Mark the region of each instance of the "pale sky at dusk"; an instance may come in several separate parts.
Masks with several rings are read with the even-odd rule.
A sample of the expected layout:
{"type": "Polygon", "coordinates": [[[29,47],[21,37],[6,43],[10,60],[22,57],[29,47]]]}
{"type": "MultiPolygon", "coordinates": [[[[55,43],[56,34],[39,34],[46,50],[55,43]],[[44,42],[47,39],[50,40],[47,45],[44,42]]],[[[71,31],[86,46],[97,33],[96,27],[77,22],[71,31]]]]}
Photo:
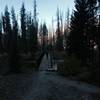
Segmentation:
{"type": "MultiPolygon", "coordinates": [[[[74,4],[74,0],[37,0],[37,7],[39,22],[42,22],[40,21],[44,22],[44,21],[49,25],[51,25],[52,20],[52,16],[55,20],[56,16],[57,5],[61,10],[62,12],[63,10],[64,16],[66,11],[67,11],[67,8],[70,8],[70,10],[73,9],[74,4]]],[[[12,6],[14,6],[15,10],[19,16],[20,10],[20,9],[23,1],[25,3],[25,7],[27,11],[29,11],[33,12],[33,0],[0,0],[0,12],[4,12],[4,9],[7,4],[10,12],[12,6]]]]}

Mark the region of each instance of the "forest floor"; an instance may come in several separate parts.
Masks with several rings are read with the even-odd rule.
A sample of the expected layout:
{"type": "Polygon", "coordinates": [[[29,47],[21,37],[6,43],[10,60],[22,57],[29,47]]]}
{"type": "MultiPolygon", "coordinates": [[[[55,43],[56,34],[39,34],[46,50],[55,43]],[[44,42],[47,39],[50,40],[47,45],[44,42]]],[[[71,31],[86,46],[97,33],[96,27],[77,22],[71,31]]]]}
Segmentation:
{"type": "Polygon", "coordinates": [[[59,75],[56,71],[55,68],[50,68],[50,60],[45,57],[47,56],[44,56],[42,61],[40,65],[39,71],[35,71],[31,74],[17,74],[6,76],[0,76],[0,100],[100,100],[100,88],[93,85],[87,84],[82,82],[69,79],[59,75]]]}

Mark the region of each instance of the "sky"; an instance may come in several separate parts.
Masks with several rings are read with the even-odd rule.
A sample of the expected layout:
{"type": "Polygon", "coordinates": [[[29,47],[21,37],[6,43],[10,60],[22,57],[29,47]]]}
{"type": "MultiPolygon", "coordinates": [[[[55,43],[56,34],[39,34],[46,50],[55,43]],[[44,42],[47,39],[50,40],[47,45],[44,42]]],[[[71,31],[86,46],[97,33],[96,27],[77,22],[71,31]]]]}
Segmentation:
{"type": "MultiPolygon", "coordinates": [[[[69,7],[70,11],[73,9],[74,5],[74,0],[37,0],[37,9],[39,21],[40,23],[42,22],[43,24],[44,20],[46,22],[48,26],[52,24],[52,16],[55,21],[56,19],[56,14],[57,8],[58,6],[61,10],[62,12],[63,10],[63,15],[65,15],[65,13],[69,7]]],[[[4,12],[5,7],[7,4],[10,12],[12,6],[14,6],[15,10],[18,15],[20,14],[20,9],[23,1],[25,3],[25,7],[27,12],[31,11],[32,13],[33,11],[33,0],[0,0],[0,13],[3,12],[4,12]]]]}

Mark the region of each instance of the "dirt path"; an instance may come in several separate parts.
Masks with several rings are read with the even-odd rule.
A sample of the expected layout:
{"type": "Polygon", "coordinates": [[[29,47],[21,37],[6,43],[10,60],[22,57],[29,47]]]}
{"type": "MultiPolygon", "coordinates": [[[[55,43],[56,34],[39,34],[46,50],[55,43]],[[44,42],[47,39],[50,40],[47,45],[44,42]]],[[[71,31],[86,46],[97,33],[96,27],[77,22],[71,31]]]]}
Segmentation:
{"type": "Polygon", "coordinates": [[[35,81],[33,77],[33,80],[32,87],[30,92],[29,95],[26,96],[24,100],[100,100],[100,98],[96,99],[93,99],[93,94],[96,95],[94,94],[100,93],[100,91],[97,87],[83,83],[77,82],[78,81],[73,81],[69,80],[57,75],[56,73],[46,72],[42,72],[38,73],[40,75],[37,75],[37,79],[35,81]],[[84,98],[86,99],[81,99],[84,98]]]}
{"type": "MultiPolygon", "coordinates": [[[[57,74],[57,72],[50,72],[46,70],[50,67],[48,67],[48,58],[47,60],[45,56],[44,57],[41,64],[40,63],[40,68],[38,72],[34,72],[33,74],[29,75],[18,75],[10,76],[5,78],[5,82],[1,84],[0,85],[2,87],[4,84],[4,88],[0,88],[0,97],[3,97],[2,99],[0,98],[0,100],[100,100],[100,88],[96,87],[92,85],[86,84],[82,82],[74,81],[63,77],[57,74]],[[98,95],[98,98],[94,98],[94,95],[98,95]],[[9,80],[10,78],[10,82],[9,80]]],[[[4,78],[3,79],[4,81],[4,78]]]]}
{"type": "MultiPolygon", "coordinates": [[[[94,86],[87,84],[76,81],[69,80],[63,77],[58,75],[57,72],[51,72],[45,71],[51,66],[47,66],[50,65],[50,61],[48,61],[48,60],[44,55],[44,57],[40,66],[39,72],[37,73],[36,80],[34,78],[32,79],[33,81],[31,90],[29,94],[29,95],[26,96],[24,100],[97,100],[93,98],[93,94],[96,95],[94,94],[100,93],[100,89],[94,86]]],[[[100,98],[96,99],[99,100],[100,100],[100,98]]]]}

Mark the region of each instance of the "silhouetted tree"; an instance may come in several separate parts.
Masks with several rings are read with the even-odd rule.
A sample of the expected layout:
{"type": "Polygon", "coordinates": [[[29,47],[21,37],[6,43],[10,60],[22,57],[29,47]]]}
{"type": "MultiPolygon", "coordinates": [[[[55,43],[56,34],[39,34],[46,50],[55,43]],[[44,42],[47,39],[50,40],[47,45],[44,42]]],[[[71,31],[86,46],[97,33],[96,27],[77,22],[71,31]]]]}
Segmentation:
{"type": "Polygon", "coordinates": [[[29,13],[25,16],[27,16],[26,19],[26,33],[27,45],[27,50],[29,53],[30,49],[30,33],[31,21],[31,12],[29,15],[29,13]]]}
{"type": "Polygon", "coordinates": [[[43,47],[42,49],[43,43],[43,27],[42,22],[40,25],[39,32],[40,43],[41,53],[43,49],[43,47]]]}
{"type": "Polygon", "coordinates": [[[12,37],[13,41],[12,39],[13,43],[13,47],[15,50],[16,52],[17,48],[17,43],[18,31],[18,25],[15,13],[13,6],[11,11],[12,15],[12,29],[13,35],[12,33],[13,39],[12,37]]]}
{"type": "MultiPolygon", "coordinates": [[[[97,25],[97,31],[96,31],[96,43],[98,45],[99,52],[100,52],[100,13],[98,14],[98,12],[100,12],[100,0],[98,0],[97,14],[98,14],[97,20],[98,20],[96,25],[97,25]]],[[[99,58],[98,61],[100,62],[100,53],[99,53],[99,58]]]]}
{"type": "Polygon", "coordinates": [[[2,20],[0,18],[0,52],[1,54],[3,50],[2,37],[2,20]]]}
{"type": "Polygon", "coordinates": [[[89,13],[89,17],[87,30],[88,36],[88,41],[90,49],[89,51],[90,61],[93,62],[94,62],[94,44],[96,37],[96,20],[95,16],[96,8],[97,0],[88,0],[88,5],[89,13]]]}
{"type": "Polygon", "coordinates": [[[60,25],[61,35],[63,35],[63,14],[64,13],[60,12],[60,25]]]}
{"type": "Polygon", "coordinates": [[[34,22],[32,18],[31,13],[27,16],[27,32],[29,39],[29,48],[31,49],[29,49],[32,54],[34,53],[34,49],[37,49],[33,46],[35,45],[34,41],[36,40],[34,40],[35,36],[34,38],[35,27],[34,22]]]}
{"type": "Polygon", "coordinates": [[[5,38],[5,43],[6,51],[9,52],[11,48],[11,43],[12,33],[11,28],[10,17],[10,13],[8,11],[8,7],[6,5],[5,10],[5,12],[3,18],[3,26],[5,38]]]}
{"type": "Polygon", "coordinates": [[[24,53],[28,52],[27,51],[27,46],[26,33],[26,15],[24,3],[22,3],[21,12],[21,26],[22,38],[22,44],[24,53]]]}
{"type": "Polygon", "coordinates": [[[88,53],[88,49],[87,36],[88,35],[86,31],[86,27],[88,27],[87,23],[88,21],[89,16],[88,12],[89,14],[88,7],[88,1],[86,0],[75,0],[75,6],[76,10],[75,8],[73,15],[71,17],[71,28],[70,28],[71,30],[69,38],[70,44],[69,42],[70,46],[69,50],[72,55],[72,53],[75,54],[78,58],[82,59],[83,62],[85,62],[87,58],[88,53]]]}
{"type": "Polygon", "coordinates": [[[4,52],[7,52],[7,42],[6,37],[7,39],[6,32],[6,24],[4,15],[2,13],[2,23],[3,27],[2,25],[3,29],[3,34],[4,32],[3,40],[3,44],[4,52]]]}
{"type": "Polygon", "coordinates": [[[37,5],[36,2],[37,4],[36,0],[34,0],[34,21],[36,25],[37,21],[37,5]]]}
{"type": "Polygon", "coordinates": [[[70,22],[70,17],[69,19],[70,15],[69,16],[70,13],[69,8],[68,8],[67,12],[66,15],[67,13],[66,17],[64,30],[64,45],[67,52],[68,52],[69,44],[68,38],[69,34],[70,22]]]}
{"type": "Polygon", "coordinates": [[[19,71],[18,68],[18,56],[17,52],[18,54],[17,48],[17,44],[18,30],[18,26],[16,17],[15,12],[13,6],[11,10],[12,20],[12,33],[11,44],[10,57],[10,63],[11,71],[14,72],[18,72],[19,71]]]}
{"type": "Polygon", "coordinates": [[[61,20],[60,16],[60,12],[58,8],[57,9],[57,31],[56,29],[57,37],[56,46],[57,50],[62,50],[63,48],[63,38],[61,30],[61,22],[60,18],[61,20]]]}
{"type": "Polygon", "coordinates": [[[42,35],[43,33],[43,45],[42,46],[44,52],[46,50],[47,40],[48,32],[47,27],[45,22],[43,25],[42,33],[43,31],[42,35]]]}
{"type": "Polygon", "coordinates": [[[37,51],[38,47],[38,42],[37,38],[38,32],[38,27],[37,14],[37,7],[36,0],[34,0],[34,21],[33,19],[34,23],[34,51],[37,51]]]}

